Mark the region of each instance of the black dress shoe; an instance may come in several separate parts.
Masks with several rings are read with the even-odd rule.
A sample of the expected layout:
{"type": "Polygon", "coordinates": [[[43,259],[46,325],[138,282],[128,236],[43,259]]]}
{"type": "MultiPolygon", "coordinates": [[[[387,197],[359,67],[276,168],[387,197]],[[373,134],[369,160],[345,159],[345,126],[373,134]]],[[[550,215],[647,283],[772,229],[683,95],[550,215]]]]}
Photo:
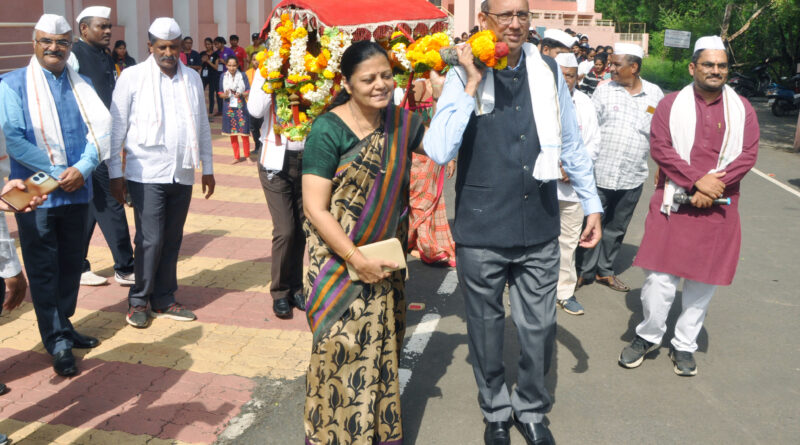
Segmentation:
{"type": "Polygon", "coordinates": [[[4,394],[7,390],[7,386],[4,384],[0,383],[0,395],[4,394]]]}
{"type": "Polygon", "coordinates": [[[53,359],[53,367],[56,373],[62,376],[70,376],[74,375],[78,372],[73,354],[71,349],[65,349],[54,354],[53,359]]]}
{"type": "Polygon", "coordinates": [[[73,329],[72,335],[73,341],[73,348],[84,349],[88,349],[93,348],[99,345],[100,341],[96,338],[89,336],[81,334],[73,329]]]}
{"type": "Polygon", "coordinates": [[[515,418],[515,423],[520,432],[526,440],[527,445],[554,445],[554,440],[550,431],[545,424],[541,422],[537,423],[532,422],[524,423],[515,418]]]}
{"type": "Polygon", "coordinates": [[[288,319],[292,317],[292,307],[288,297],[284,298],[280,298],[273,301],[273,311],[276,317],[283,319],[288,319]]]}
{"type": "Polygon", "coordinates": [[[290,296],[289,300],[291,305],[295,307],[301,311],[306,311],[305,304],[305,297],[302,291],[295,293],[291,298],[290,296]]]}
{"type": "Polygon", "coordinates": [[[484,435],[485,445],[510,445],[509,422],[507,421],[499,421],[497,422],[487,422],[484,435]]]}

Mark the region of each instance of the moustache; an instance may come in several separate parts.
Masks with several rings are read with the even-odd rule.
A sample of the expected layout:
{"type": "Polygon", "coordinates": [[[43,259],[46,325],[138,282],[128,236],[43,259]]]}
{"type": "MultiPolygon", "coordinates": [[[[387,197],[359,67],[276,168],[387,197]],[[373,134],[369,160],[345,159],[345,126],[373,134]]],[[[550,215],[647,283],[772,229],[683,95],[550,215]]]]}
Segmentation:
{"type": "Polygon", "coordinates": [[[46,50],[45,50],[43,54],[45,56],[56,56],[62,58],[63,58],[64,54],[64,53],[60,51],[46,50]]]}
{"type": "Polygon", "coordinates": [[[159,61],[164,62],[169,61],[173,62],[177,60],[176,59],[174,56],[163,56],[159,58],[159,61]]]}

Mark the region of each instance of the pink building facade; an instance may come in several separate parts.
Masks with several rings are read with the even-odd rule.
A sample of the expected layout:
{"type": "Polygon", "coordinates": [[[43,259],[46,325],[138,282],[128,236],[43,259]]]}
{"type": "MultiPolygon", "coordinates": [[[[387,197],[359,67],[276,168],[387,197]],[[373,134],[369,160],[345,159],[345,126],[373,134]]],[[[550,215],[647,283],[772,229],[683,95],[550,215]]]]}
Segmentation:
{"type": "Polygon", "coordinates": [[[280,0],[1,0],[0,8],[0,74],[26,65],[32,54],[32,31],[36,21],[44,12],[62,15],[71,23],[77,36],[77,25],[75,19],[82,9],[89,6],[109,6],[112,10],[111,20],[114,26],[112,30],[112,45],[117,40],[126,40],[128,52],[138,61],[145,59],[148,55],[147,42],[147,30],[153,19],[164,16],[173,17],[178,21],[184,34],[193,37],[195,49],[202,50],[204,37],[224,36],[227,40],[230,34],[239,34],[241,46],[250,45],[250,35],[254,32],[259,32],[272,8],[280,0]]]}
{"type": "MultiPolygon", "coordinates": [[[[595,12],[595,0],[529,0],[529,7],[533,14],[533,26],[540,30],[552,28],[569,29],[589,36],[589,42],[592,47],[599,45],[612,45],[618,42],[628,42],[640,44],[646,51],[649,42],[647,33],[615,33],[615,22],[603,18],[602,14],[595,12]]],[[[453,16],[454,30],[454,35],[459,35],[463,32],[467,32],[474,26],[479,25],[477,16],[480,11],[481,0],[441,0],[441,7],[453,16]]]]}

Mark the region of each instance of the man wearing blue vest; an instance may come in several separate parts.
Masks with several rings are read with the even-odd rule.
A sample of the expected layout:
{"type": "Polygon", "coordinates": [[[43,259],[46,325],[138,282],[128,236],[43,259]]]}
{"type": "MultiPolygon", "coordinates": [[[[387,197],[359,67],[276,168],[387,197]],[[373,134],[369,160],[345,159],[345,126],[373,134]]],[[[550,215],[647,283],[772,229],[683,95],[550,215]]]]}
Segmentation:
{"type": "Polygon", "coordinates": [[[91,348],[100,344],[97,339],[77,333],[69,319],[75,312],[84,253],[83,236],[88,215],[88,203],[92,196],[91,176],[98,163],[108,158],[110,147],[111,116],[89,81],[75,72],[67,63],[72,43],[72,29],[63,17],[45,13],[35,25],[33,48],[34,54],[27,66],[4,75],[0,84],[0,126],[5,134],[11,170],[10,179],[26,179],[40,170],[58,180],[60,187],[50,195],[45,203],[32,212],[16,214],[22,253],[40,334],[45,348],[53,357],[53,366],[56,373],[64,377],[78,373],[72,348],[91,348]]]}
{"type": "Polygon", "coordinates": [[[577,193],[588,220],[579,244],[594,247],[601,237],[600,220],[602,209],[596,190],[591,159],[584,150],[569,89],[553,59],[541,55],[534,45],[525,43],[531,18],[527,0],[484,0],[479,17],[482,27],[493,31],[509,48],[508,69],[479,71],[468,46],[459,47],[459,66],[449,72],[437,104],[438,109],[424,140],[425,151],[440,165],[458,156],[457,195],[453,234],[456,242],[457,272],[465,297],[469,347],[478,388],[478,402],[487,424],[484,436],[485,444],[508,444],[511,415],[528,444],[553,444],[553,437],[543,421],[552,403],[545,382],[556,337],[556,288],[559,270],[559,206],[556,191],[562,165],[577,193]],[[521,349],[517,385],[510,396],[505,380],[503,345],[505,314],[503,292],[508,282],[512,317],[517,329],[521,349]]]}

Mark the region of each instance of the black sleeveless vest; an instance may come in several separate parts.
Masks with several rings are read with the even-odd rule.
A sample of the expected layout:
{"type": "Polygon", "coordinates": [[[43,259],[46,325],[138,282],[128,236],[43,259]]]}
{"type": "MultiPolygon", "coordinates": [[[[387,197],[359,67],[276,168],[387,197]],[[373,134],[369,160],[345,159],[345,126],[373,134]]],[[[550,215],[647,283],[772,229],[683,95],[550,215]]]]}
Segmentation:
{"type": "MultiPolygon", "coordinates": [[[[544,183],[533,178],[532,171],[541,148],[532,109],[527,70],[523,62],[518,70],[494,71],[495,93],[495,108],[491,113],[479,116],[473,114],[463,136],[457,164],[456,197],[456,213],[453,231],[455,243],[466,246],[502,248],[515,247],[528,247],[552,240],[560,235],[559,209],[555,181],[544,183]]],[[[544,57],[557,79],[555,62],[550,57],[544,57]]]]}

